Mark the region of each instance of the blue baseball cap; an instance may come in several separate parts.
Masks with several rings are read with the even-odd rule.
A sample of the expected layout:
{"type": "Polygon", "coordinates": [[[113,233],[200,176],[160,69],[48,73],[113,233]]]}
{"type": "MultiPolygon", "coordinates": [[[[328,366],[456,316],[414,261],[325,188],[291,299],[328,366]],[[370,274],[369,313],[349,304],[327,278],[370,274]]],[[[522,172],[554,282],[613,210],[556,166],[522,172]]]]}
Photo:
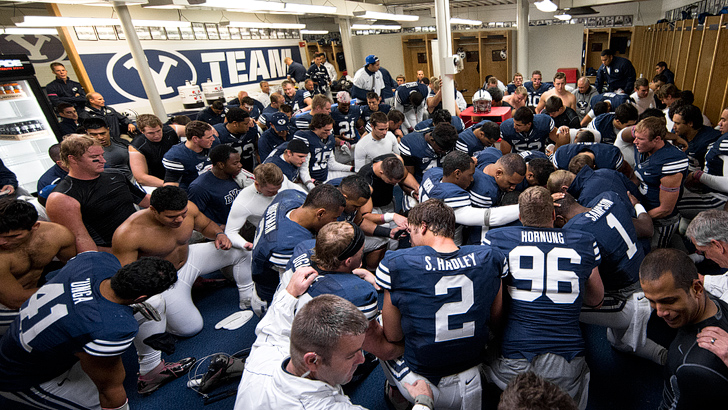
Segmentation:
{"type": "Polygon", "coordinates": [[[277,112],[272,115],[270,121],[271,126],[278,132],[286,130],[288,132],[290,121],[288,117],[285,113],[281,112],[277,112]]]}
{"type": "Polygon", "coordinates": [[[368,55],[365,60],[366,64],[365,65],[375,64],[378,60],[379,62],[379,58],[374,55],[368,55]]]}

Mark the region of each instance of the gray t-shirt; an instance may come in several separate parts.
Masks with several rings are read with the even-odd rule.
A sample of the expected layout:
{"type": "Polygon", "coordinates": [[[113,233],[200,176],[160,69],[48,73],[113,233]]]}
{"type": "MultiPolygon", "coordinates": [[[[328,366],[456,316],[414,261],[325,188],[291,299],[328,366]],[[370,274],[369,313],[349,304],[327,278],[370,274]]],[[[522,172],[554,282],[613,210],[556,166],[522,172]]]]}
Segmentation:
{"type": "Polygon", "coordinates": [[[115,143],[112,141],[110,145],[104,148],[104,154],[103,156],[106,161],[105,168],[112,168],[121,171],[128,180],[133,180],[133,175],[130,168],[129,161],[129,153],[127,148],[115,143]]]}
{"type": "Polygon", "coordinates": [[[590,86],[589,92],[585,94],[579,92],[578,88],[571,92],[576,98],[576,111],[581,121],[591,109],[590,102],[593,97],[598,94],[598,93],[594,86],[590,86]]]}

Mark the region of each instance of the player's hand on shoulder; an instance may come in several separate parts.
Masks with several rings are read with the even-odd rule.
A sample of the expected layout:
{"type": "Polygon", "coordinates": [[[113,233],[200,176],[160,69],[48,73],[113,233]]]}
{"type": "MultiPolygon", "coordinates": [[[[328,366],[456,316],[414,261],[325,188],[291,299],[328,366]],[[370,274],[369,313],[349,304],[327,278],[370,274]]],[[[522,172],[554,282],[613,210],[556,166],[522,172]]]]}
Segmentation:
{"type": "Polygon", "coordinates": [[[377,291],[381,290],[381,289],[376,283],[376,279],[374,275],[369,270],[361,268],[357,268],[352,271],[352,273],[371,284],[372,284],[377,291]]]}
{"type": "Polygon", "coordinates": [[[297,269],[293,274],[286,289],[287,292],[294,297],[298,297],[305,293],[318,275],[317,271],[313,268],[309,266],[304,266],[297,269]]]}
{"type": "Polygon", "coordinates": [[[699,347],[708,350],[713,353],[727,365],[728,365],[728,333],[724,330],[715,326],[710,326],[702,329],[697,336],[697,340],[699,347]]]}

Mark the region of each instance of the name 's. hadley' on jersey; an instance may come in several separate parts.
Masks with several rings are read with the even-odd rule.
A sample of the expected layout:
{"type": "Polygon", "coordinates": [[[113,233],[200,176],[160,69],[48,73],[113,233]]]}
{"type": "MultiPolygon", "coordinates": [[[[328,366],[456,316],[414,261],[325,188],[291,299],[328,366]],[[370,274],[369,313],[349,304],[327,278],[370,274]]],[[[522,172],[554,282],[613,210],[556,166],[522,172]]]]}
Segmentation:
{"type": "Polygon", "coordinates": [[[463,268],[476,266],[477,262],[473,253],[457,258],[445,259],[437,257],[434,258],[434,266],[433,263],[433,257],[429,256],[425,256],[425,269],[429,271],[437,270],[438,271],[444,271],[455,270],[463,268]]]}

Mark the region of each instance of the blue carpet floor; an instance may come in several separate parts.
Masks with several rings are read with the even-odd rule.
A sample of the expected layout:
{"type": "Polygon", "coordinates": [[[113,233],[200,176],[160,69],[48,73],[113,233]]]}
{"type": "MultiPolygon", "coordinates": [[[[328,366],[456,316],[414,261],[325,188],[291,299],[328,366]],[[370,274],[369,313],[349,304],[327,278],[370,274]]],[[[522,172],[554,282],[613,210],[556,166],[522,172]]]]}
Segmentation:
{"type": "MultiPolygon", "coordinates": [[[[590,395],[588,409],[597,410],[618,408],[622,410],[653,409],[659,405],[662,388],[662,368],[651,362],[614,351],[606,340],[605,329],[597,326],[585,325],[583,329],[588,348],[587,359],[591,369],[590,395]]],[[[256,317],[236,331],[215,330],[213,325],[238,309],[237,290],[231,286],[213,291],[195,294],[195,300],[205,319],[204,330],[195,337],[178,341],[175,354],[163,358],[173,361],[189,356],[202,357],[220,352],[231,354],[252,345],[254,338],[254,330],[258,321],[256,317]]],[[[136,392],[136,376],[137,368],[135,351],[131,349],[123,356],[127,374],[125,383],[131,409],[178,410],[183,409],[232,410],[235,399],[234,395],[205,406],[203,397],[186,386],[187,379],[173,381],[147,397],[140,397],[136,392]]],[[[354,403],[373,410],[386,410],[390,408],[385,401],[383,393],[384,377],[380,368],[376,368],[367,379],[357,385],[345,389],[354,403]]],[[[484,409],[494,409],[498,399],[499,390],[491,386],[486,391],[484,409]]],[[[25,409],[26,408],[0,398],[0,409],[7,410],[25,409]]],[[[237,388],[237,382],[218,389],[214,394],[237,388]]],[[[207,368],[207,361],[198,369],[202,374],[207,368]]]]}

